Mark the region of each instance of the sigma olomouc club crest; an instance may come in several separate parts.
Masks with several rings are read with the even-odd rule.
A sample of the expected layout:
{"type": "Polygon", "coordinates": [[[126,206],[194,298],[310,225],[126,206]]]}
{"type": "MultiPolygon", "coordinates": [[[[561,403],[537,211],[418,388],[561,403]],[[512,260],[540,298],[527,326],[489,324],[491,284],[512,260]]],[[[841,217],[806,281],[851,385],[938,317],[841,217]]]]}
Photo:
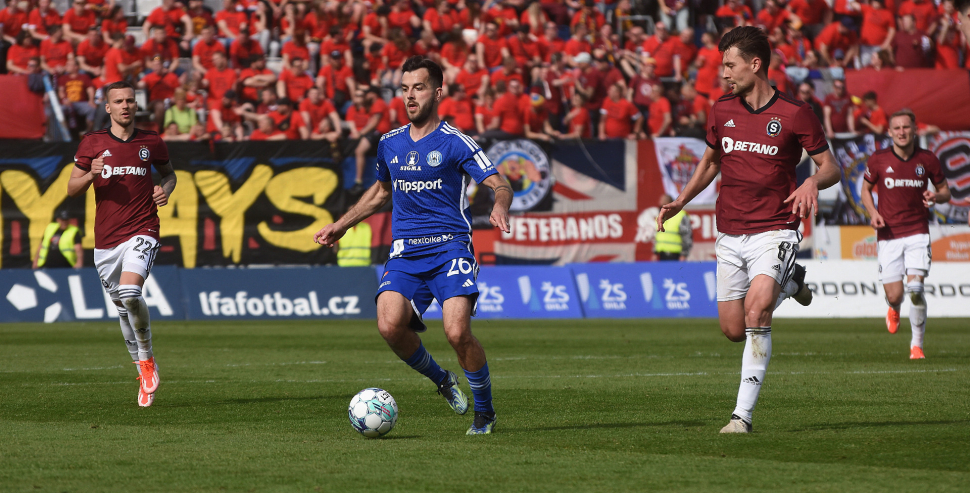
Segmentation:
{"type": "Polygon", "coordinates": [[[427,156],[426,159],[428,165],[432,167],[436,167],[440,165],[442,161],[442,156],[440,152],[436,150],[432,150],[427,156]]]}
{"type": "Polygon", "coordinates": [[[143,161],[148,161],[150,157],[150,153],[149,149],[145,146],[141,146],[138,153],[139,158],[143,161]]]}

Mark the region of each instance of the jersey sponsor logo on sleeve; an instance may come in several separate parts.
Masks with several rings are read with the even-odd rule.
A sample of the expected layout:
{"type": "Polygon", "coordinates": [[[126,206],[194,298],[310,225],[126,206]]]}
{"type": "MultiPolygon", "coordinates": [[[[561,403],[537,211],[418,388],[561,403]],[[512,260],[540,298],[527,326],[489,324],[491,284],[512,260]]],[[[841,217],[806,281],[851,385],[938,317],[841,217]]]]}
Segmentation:
{"type": "Polygon", "coordinates": [[[780,134],[782,130],[782,126],[780,118],[774,116],[767,125],[766,129],[768,137],[776,137],[780,134]]]}
{"type": "Polygon", "coordinates": [[[903,187],[922,188],[926,185],[924,180],[900,179],[885,178],[883,183],[886,189],[891,189],[899,187],[903,187]]]}
{"type": "Polygon", "coordinates": [[[112,176],[126,175],[147,176],[147,168],[128,166],[114,166],[104,165],[100,176],[104,179],[108,179],[112,176]]]}
{"type": "Polygon", "coordinates": [[[722,137],[722,147],[725,153],[729,153],[733,151],[737,151],[752,152],[761,154],[775,156],[778,152],[778,146],[769,146],[769,145],[743,141],[736,141],[728,137],[722,137]]]}
{"type": "Polygon", "coordinates": [[[433,150],[427,155],[426,159],[428,166],[436,167],[440,165],[442,161],[442,155],[438,150],[433,150]]]}
{"type": "Polygon", "coordinates": [[[438,180],[420,181],[396,180],[393,184],[394,189],[406,193],[410,193],[412,192],[419,193],[425,190],[441,190],[443,187],[443,180],[439,178],[438,180]]]}
{"type": "Polygon", "coordinates": [[[729,121],[724,124],[724,127],[735,128],[736,126],[732,119],[729,120],[729,121]]]}

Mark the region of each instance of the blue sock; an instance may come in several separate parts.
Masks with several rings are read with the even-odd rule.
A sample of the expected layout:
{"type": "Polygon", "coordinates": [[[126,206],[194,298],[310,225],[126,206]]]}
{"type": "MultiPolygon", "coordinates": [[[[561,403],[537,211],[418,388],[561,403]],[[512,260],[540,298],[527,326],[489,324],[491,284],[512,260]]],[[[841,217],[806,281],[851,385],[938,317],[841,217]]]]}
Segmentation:
{"type": "Polygon", "coordinates": [[[404,360],[410,367],[432,380],[436,385],[440,383],[446,378],[447,374],[434,360],[428,351],[423,347],[423,342],[410,358],[404,360]]]}
{"type": "Polygon", "coordinates": [[[491,413],[494,412],[492,404],[491,386],[488,366],[487,362],[480,370],[473,372],[465,370],[465,374],[474,397],[475,403],[475,411],[491,413]]]}

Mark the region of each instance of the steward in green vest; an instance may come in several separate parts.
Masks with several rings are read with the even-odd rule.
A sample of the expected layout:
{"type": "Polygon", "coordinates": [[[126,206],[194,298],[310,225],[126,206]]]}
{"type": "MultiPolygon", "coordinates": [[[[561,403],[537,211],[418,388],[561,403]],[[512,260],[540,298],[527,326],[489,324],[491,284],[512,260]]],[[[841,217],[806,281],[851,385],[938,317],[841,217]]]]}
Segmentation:
{"type": "Polygon", "coordinates": [[[346,234],[339,240],[339,247],[337,253],[337,262],[339,266],[371,266],[371,254],[372,232],[371,228],[366,222],[362,222],[347,230],[346,234]]]}
{"type": "Polygon", "coordinates": [[[35,256],[33,268],[55,268],[68,267],[81,268],[83,261],[83,251],[81,247],[79,229],[68,222],[68,215],[66,211],[61,211],[55,220],[46,227],[42,241],[35,256]]]}
{"type": "MultiPolygon", "coordinates": [[[[656,233],[654,244],[655,260],[686,260],[692,246],[692,230],[690,216],[682,210],[664,222],[663,227],[665,231],[656,233]]],[[[666,194],[661,202],[666,203],[672,200],[666,194]]]]}

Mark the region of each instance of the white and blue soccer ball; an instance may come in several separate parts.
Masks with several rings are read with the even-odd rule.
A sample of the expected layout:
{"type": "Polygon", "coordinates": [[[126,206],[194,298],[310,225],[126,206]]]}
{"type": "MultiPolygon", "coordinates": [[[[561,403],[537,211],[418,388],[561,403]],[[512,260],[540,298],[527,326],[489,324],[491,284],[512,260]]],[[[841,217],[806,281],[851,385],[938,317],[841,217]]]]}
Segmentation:
{"type": "Polygon", "coordinates": [[[350,423],[356,431],[368,438],[375,438],[385,435],[391,431],[396,423],[398,415],[398,409],[395,399],[386,391],[379,388],[368,388],[361,391],[352,398],[348,411],[350,423]]]}

